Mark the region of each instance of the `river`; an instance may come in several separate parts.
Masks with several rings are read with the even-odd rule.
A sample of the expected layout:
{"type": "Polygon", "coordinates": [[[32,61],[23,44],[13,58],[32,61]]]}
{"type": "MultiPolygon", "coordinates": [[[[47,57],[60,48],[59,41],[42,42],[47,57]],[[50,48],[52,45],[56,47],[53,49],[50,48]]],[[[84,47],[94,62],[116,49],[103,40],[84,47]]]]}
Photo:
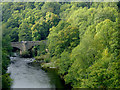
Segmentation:
{"type": "Polygon", "coordinates": [[[15,89],[13,88],[53,88],[51,89],[60,88],[64,88],[64,86],[61,80],[58,75],[52,72],[46,72],[40,68],[40,67],[36,65],[31,65],[30,63],[35,59],[33,58],[21,58],[18,56],[14,57],[10,57],[11,61],[11,63],[9,67],[8,68],[7,73],[10,73],[10,77],[13,79],[13,83],[11,87],[11,88],[15,89]]]}

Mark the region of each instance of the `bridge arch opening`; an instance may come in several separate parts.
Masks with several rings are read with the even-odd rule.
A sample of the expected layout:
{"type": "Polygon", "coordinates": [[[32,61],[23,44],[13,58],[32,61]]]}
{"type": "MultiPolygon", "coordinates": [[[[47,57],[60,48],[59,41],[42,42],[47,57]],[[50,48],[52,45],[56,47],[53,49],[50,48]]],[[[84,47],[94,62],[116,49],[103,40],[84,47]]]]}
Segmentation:
{"type": "Polygon", "coordinates": [[[46,53],[45,48],[46,50],[46,45],[45,44],[41,44],[39,45],[35,45],[33,46],[29,49],[28,50],[32,56],[40,56],[41,54],[45,54],[46,53]]]}
{"type": "MultiPolygon", "coordinates": [[[[12,47],[12,52],[18,54],[16,55],[20,55],[20,49],[16,47],[12,47]]],[[[14,56],[14,55],[13,54],[13,56],[14,56]]]]}
{"type": "Polygon", "coordinates": [[[36,45],[34,46],[33,46],[29,49],[28,50],[31,56],[38,56],[38,50],[39,52],[38,47],[40,47],[40,45],[36,45]]]}
{"type": "Polygon", "coordinates": [[[12,47],[12,52],[16,52],[21,50],[20,49],[16,47],[12,47]]]}
{"type": "Polygon", "coordinates": [[[22,57],[23,54],[23,56],[28,54],[32,54],[29,56],[33,55],[31,56],[36,56],[41,54],[41,53],[45,52],[46,44],[47,41],[45,40],[41,40],[43,41],[29,41],[15,42],[11,42],[11,46],[13,47],[13,52],[19,52],[22,57]]]}

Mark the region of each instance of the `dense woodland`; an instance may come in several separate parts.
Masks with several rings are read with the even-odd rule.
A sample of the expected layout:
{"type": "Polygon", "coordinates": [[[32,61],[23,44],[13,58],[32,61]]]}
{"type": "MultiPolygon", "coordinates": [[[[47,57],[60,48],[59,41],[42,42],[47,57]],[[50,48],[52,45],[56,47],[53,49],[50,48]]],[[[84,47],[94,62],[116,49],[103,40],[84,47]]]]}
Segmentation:
{"type": "MultiPolygon", "coordinates": [[[[120,24],[119,17],[120,3],[118,2],[75,2],[19,2],[6,2],[0,3],[2,6],[2,28],[3,32],[2,37],[3,37],[2,42],[2,62],[3,66],[2,67],[3,87],[10,87],[12,80],[6,72],[8,66],[10,61],[8,58],[13,48],[10,46],[10,42],[15,41],[13,42],[22,41],[33,41],[48,40],[48,44],[47,44],[46,48],[48,48],[50,57],[48,61],[54,63],[54,65],[58,67],[58,72],[62,79],[64,79],[66,84],[70,85],[74,88],[120,88],[120,81],[119,83],[120,75],[120,24]]],[[[40,52],[40,45],[33,48],[37,48],[37,56],[42,55],[44,52],[40,52]]],[[[49,53],[44,53],[45,54],[49,53]]]]}

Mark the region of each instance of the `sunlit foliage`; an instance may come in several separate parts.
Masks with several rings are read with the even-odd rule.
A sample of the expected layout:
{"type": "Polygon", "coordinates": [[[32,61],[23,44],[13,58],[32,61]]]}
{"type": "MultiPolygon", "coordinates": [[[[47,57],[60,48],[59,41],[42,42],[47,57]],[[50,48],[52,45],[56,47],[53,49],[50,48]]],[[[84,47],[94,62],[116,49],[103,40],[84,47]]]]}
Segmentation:
{"type": "MultiPolygon", "coordinates": [[[[54,63],[58,70],[59,75],[64,79],[66,84],[70,84],[74,88],[120,88],[120,81],[119,83],[120,75],[120,25],[119,13],[120,9],[120,3],[116,2],[59,2],[21,2],[15,3],[8,2],[10,3],[2,3],[3,9],[2,13],[3,13],[2,19],[3,23],[2,28],[3,26],[3,39],[3,46],[4,44],[3,53],[3,72],[8,79],[10,80],[7,74],[5,74],[8,63],[9,65],[9,60],[7,57],[8,52],[11,50],[9,45],[6,41],[29,41],[33,40],[34,41],[38,41],[47,39],[48,40],[47,44],[48,52],[43,54],[49,54],[49,61],[47,57],[46,62],[54,63]]],[[[37,55],[41,55],[42,51],[41,51],[39,46],[33,48],[37,48],[37,55]]],[[[9,82],[3,81],[7,84],[9,82]]],[[[6,78],[2,80],[7,80],[6,78]]]]}

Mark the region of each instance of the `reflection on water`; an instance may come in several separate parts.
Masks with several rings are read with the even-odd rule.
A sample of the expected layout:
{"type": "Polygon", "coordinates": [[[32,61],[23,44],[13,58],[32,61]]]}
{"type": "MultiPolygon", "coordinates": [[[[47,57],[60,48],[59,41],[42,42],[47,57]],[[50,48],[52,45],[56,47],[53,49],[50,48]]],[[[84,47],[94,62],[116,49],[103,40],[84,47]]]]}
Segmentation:
{"type": "Polygon", "coordinates": [[[59,78],[58,77],[50,73],[47,73],[44,71],[39,67],[34,67],[28,64],[29,63],[34,59],[32,58],[26,58],[14,57],[9,58],[11,59],[11,63],[9,67],[8,66],[8,70],[7,72],[12,74],[10,75],[13,80],[13,86],[12,84],[11,88],[53,88],[51,89],[56,88],[56,83],[58,83],[57,85],[59,86],[60,84],[60,87],[63,87],[61,81],[57,79],[59,78]],[[54,83],[51,83],[52,82],[54,83]]]}

